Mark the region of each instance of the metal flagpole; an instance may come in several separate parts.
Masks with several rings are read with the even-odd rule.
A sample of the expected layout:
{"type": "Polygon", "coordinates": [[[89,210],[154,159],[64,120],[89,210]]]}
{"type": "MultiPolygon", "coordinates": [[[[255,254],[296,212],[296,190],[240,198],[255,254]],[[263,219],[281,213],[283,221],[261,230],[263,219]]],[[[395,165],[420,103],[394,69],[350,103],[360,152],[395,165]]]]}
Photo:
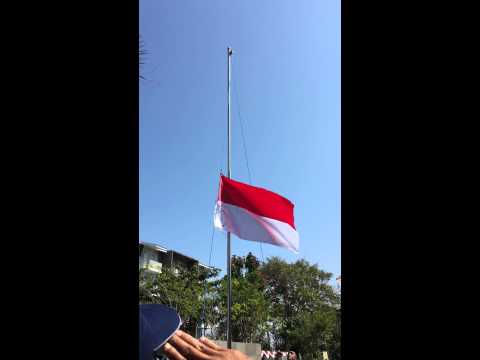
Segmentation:
{"type": "MultiPolygon", "coordinates": [[[[227,266],[228,282],[227,305],[227,347],[231,349],[231,306],[232,301],[231,286],[231,236],[230,232],[227,232],[227,266]]],[[[228,145],[227,150],[227,174],[228,178],[231,178],[231,167],[230,163],[231,153],[230,149],[231,145],[230,136],[231,131],[230,120],[230,90],[231,72],[230,68],[231,64],[231,57],[233,53],[232,49],[229,46],[227,51],[228,57],[228,102],[227,109],[228,115],[227,138],[228,145]]]]}

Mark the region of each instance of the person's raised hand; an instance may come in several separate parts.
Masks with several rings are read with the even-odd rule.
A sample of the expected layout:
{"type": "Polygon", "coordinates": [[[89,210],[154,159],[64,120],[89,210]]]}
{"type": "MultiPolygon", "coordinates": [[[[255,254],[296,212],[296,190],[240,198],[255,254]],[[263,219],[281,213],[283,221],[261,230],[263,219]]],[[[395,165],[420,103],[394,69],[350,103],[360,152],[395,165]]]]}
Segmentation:
{"type": "Polygon", "coordinates": [[[198,340],[186,333],[180,330],[178,330],[175,334],[163,347],[163,353],[171,360],[252,360],[247,356],[238,350],[223,348],[208,339],[203,337],[198,340]]]}

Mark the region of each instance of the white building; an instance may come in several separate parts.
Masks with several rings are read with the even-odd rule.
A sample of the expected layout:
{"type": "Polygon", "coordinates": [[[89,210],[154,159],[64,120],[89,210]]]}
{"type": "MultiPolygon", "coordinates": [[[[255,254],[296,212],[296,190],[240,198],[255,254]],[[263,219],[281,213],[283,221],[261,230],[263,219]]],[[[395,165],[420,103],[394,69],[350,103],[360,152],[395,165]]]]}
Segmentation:
{"type": "Polygon", "coordinates": [[[213,268],[201,263],[197,260],[173,250],[170,250],[158,244],[141,241],[139,243],[139,267],[157,273],[161,273],[163,268],[173,268],[176,272],[180,267],[188,269],[195,265],[211,269],[213,268]]]}

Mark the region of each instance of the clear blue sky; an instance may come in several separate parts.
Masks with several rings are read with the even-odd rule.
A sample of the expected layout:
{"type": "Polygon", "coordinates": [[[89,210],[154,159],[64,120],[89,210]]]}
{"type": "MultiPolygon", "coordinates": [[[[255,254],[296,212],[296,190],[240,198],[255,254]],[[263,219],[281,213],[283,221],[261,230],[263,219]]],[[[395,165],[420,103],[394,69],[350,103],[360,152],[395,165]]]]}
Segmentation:
{"type": "MultiPolygon", "coordinates": [[[[141,72],[147,79],[140,82],[140,240],[158,243],[208,263],[212,230],[213,210],[221,167],[226,174],[226,50],[229,45],[234,49],[232,72],[232,178],[248,183],[248,175],[242,142],[239,113],[242,117],[253,185],[267,188],[288,198],[295,204],[295,222],[300,235],[300,254],[296,255],[284,249],[266,244],[262,245],[264,257],[278,256],[288,261],[304,258],[337,276],[340,272],[341,229],[340,203],[340,0],[244,0],[240,1],[212,0],[140,0],[140,32],[148,52],[141,72]]],[[[216,230],[211,264],[224,270],[226,261],[226,236],[216,230]]],[[[232,254],[245,255],[250,251],[261,259],[260,243],[241,240],[232,235],[232,254]]]]}

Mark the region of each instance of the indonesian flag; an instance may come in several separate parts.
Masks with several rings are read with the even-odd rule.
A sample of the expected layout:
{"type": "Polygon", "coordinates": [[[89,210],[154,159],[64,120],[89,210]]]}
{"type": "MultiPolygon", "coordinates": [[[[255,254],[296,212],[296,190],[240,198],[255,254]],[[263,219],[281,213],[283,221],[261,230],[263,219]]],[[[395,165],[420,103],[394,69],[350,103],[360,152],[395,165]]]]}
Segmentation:
{"type": "Polygon", "coordinates": [[[220,179],[220,187],[214,213],[214,224],[216,228],[233,233],[241,239],[262,242],[286,248],[296,253],[299,249],[299,236],[295,228],[293,211],[294,205],[287,199],[277,194],[262,188],[256,187],[230,179],[222,175],[220,179]]]}

